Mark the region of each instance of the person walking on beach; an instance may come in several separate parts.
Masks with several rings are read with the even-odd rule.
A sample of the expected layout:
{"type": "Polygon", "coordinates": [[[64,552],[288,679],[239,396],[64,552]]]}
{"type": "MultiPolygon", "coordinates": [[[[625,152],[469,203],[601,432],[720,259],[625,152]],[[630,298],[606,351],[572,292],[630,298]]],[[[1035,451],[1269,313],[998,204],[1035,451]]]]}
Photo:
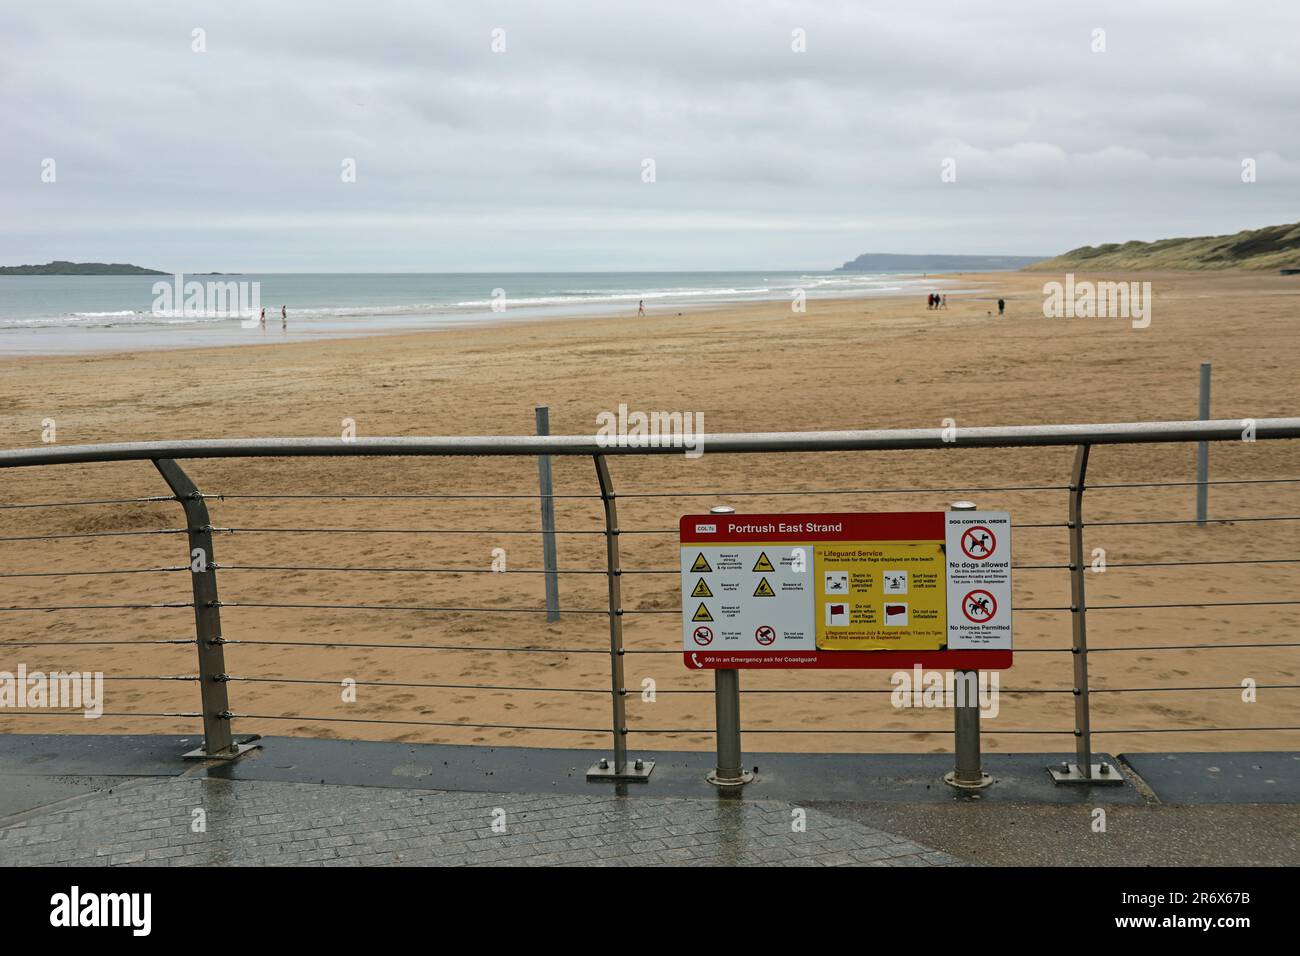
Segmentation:
{"type": "Polygon", "coordinates": [[[998,307],[998,312],[999,316],[1003,315],[1005,310],[1005,300],[1000,297],[997,303],[998,307]]]}
{"type": "Polygon", "coordinates": [[[287,333],[287,311],[286,307],[282,304],[282,331],[287,333]]]}
{"type": "Polygon", "coordinates": [[[638,316],[645,316],[644,301],[643,299],[639,300],[638,311],[638,316]]]}
{"type": "Polygon", "coordinates": [[[947,306],[946,298],[946,294],[941,297],[941,308],[946,310],[947,306]]]}
{"type": "Polygon", "coordinates": [[[264,306],[261,310],[260,319],[260,325],[261,331],[266,332],[266,310],[264,306]]]}
{"type": "Polygon", "coordinates": [[[934,308],[934,297],[933,292],[927,296],[927,309],[929,310],[934,308]]]}

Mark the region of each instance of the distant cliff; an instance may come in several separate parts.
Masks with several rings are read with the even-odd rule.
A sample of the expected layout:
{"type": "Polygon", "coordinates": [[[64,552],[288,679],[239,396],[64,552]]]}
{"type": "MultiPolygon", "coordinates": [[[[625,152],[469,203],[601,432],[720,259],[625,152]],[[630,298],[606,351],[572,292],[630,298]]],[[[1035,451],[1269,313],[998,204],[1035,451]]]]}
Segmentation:
{"type": "Polygon", "coordinates": [[[40,265],[0,266],[0,275],[168,275],[166,273],[129,264],[87,262],[77,263],[60,260],[40,265]]]}
{"type": "Polygon", "coordinates": [[[1147,270],[1218,270],[1236,268],[1251,270],[1300,268],[1300,223],[1260,228],[1223,236],[1166,239],[1150,242],[1135,241],[1082,247],[1030,266],[1034,270],[1067,271],[1073,269],[1098,271],[1147,270]]]}
{"type": "Polygon", "coordinates": [[[862,254],[833,271],[840,272],[918,272],[1007,271],[1020,269],[1041,261],[1043,257],[1011,256],[875,254],[862,254]]]}

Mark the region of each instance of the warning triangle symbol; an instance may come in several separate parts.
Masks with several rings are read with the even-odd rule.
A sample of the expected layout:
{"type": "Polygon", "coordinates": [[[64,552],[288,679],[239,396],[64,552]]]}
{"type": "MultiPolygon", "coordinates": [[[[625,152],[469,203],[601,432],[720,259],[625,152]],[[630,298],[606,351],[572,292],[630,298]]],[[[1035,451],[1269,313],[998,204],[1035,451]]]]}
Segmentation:
{"type": "Polygon", "coordinates": [[[713,618],[705,605],[701,601],[691,620],[695,622],[702,621],[713,621],[713,618]]]}
{"type": "Polygon", "coordinates": [[[703,578],[700,578],[691,593],[691,597],[712,597],[713,595],[706,582],[703,578]]]}
{"type": "Polygon", "coordinates": [[[774,592],[766,577],[762,577],[754,593],[756,597],[760,596],[765,597],[774,596],[774,592]]]}
{"type": "Polygon", "coordinates": [[[692,565],[690,570],[695,573],[710,572],[713,570],[702,552],[700,552],[692,565]]]}
{"type": "Polygon", "coordinates": [[[774,568],[765,552],[761,552],[759,557],[752,569],[755,572],[769,572],[774,571],[774,568]]]}

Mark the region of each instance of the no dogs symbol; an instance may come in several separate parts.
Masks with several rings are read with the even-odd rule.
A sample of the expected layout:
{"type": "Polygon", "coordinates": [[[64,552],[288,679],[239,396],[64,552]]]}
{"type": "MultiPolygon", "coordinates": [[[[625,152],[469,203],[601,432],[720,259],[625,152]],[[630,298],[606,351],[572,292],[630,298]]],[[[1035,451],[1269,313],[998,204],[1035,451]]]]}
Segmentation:
{"type": "Polygon", "coordinates": [[[973,526],[964,531],[960,541],[960,545],[963,552],[967,557],[973,560],[983,560],[991,556],[996,548],[996,537],[990,529],[984,526],[973,526]]]}

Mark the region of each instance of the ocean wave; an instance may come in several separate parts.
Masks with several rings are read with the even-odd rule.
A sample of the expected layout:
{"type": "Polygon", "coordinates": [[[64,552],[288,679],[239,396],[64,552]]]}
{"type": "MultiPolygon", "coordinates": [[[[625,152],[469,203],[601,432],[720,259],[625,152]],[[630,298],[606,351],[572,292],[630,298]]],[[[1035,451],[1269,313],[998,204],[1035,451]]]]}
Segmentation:
{"type": "MultiPolygon", "coordinates": [[[[289,322],[319,323],[366,319],[393,322],[426,318],[469,320],[503,303],[507,311],[532,310],[544,315],[568,309],[594,310],[604,306],[614,310],[641,302],[677,305],[786,298],[799,289],[810,295],[871,295],[894,294],[925,285],[920,276],[897,274],[785,274],[770,278],[755,272],[752,283],[734,281],[725,285],[683,284],[636,287],[630,274],[611,288],[580,287],[547,289],[539,283],[512,296],[507,286],[503,300],[481,295],[459,298],[449,289],[443,301],[315,304],[289,307],[289,322]]],[[[257,319],[257,309],[250,313],[135,310],[110,308],[88,309],[78,302],[79,310],[56,314],[6,314],[0,307],[0,329],[195,327],[215,327],[257,319]]],[[[267,326],[279,324],[279,306],[267,307],[267,326]]],[[[317,301],[328,297],[322,288],[312,292],[317,301]]],[[[441,290],[430,289],[425,295],[437,296],[441,290]]],[[[485,290],[495,277],[484,281],[485,290]]]]}
{"type": "MultiPolygon", "coordinates": [[[[578,295],[525,296],[513,297],[508,294],[504,298],[507,305],[528,306],[594,304],[609,302],[655,301],[669,299],[690,299],[703,300],[712,298],[761,295],[771,294],[774,290],[769,287],[747,289],[733,288],[711,289],[663,289],[646,292],[634,290],[578,295]]],[[[475,308],[492,307],[494,299],[477,299],[455,302],[456,307],[475,308]]]]}
{"type": "Polygon", "coordinates": [[[256,317],[228,313],[190,314],[171,312],[149,312],[127,310],[75,312],[57,316],[0,317],[0,329],[103,328],[197,325],[223,323],[235,323],[256,317]]]}

